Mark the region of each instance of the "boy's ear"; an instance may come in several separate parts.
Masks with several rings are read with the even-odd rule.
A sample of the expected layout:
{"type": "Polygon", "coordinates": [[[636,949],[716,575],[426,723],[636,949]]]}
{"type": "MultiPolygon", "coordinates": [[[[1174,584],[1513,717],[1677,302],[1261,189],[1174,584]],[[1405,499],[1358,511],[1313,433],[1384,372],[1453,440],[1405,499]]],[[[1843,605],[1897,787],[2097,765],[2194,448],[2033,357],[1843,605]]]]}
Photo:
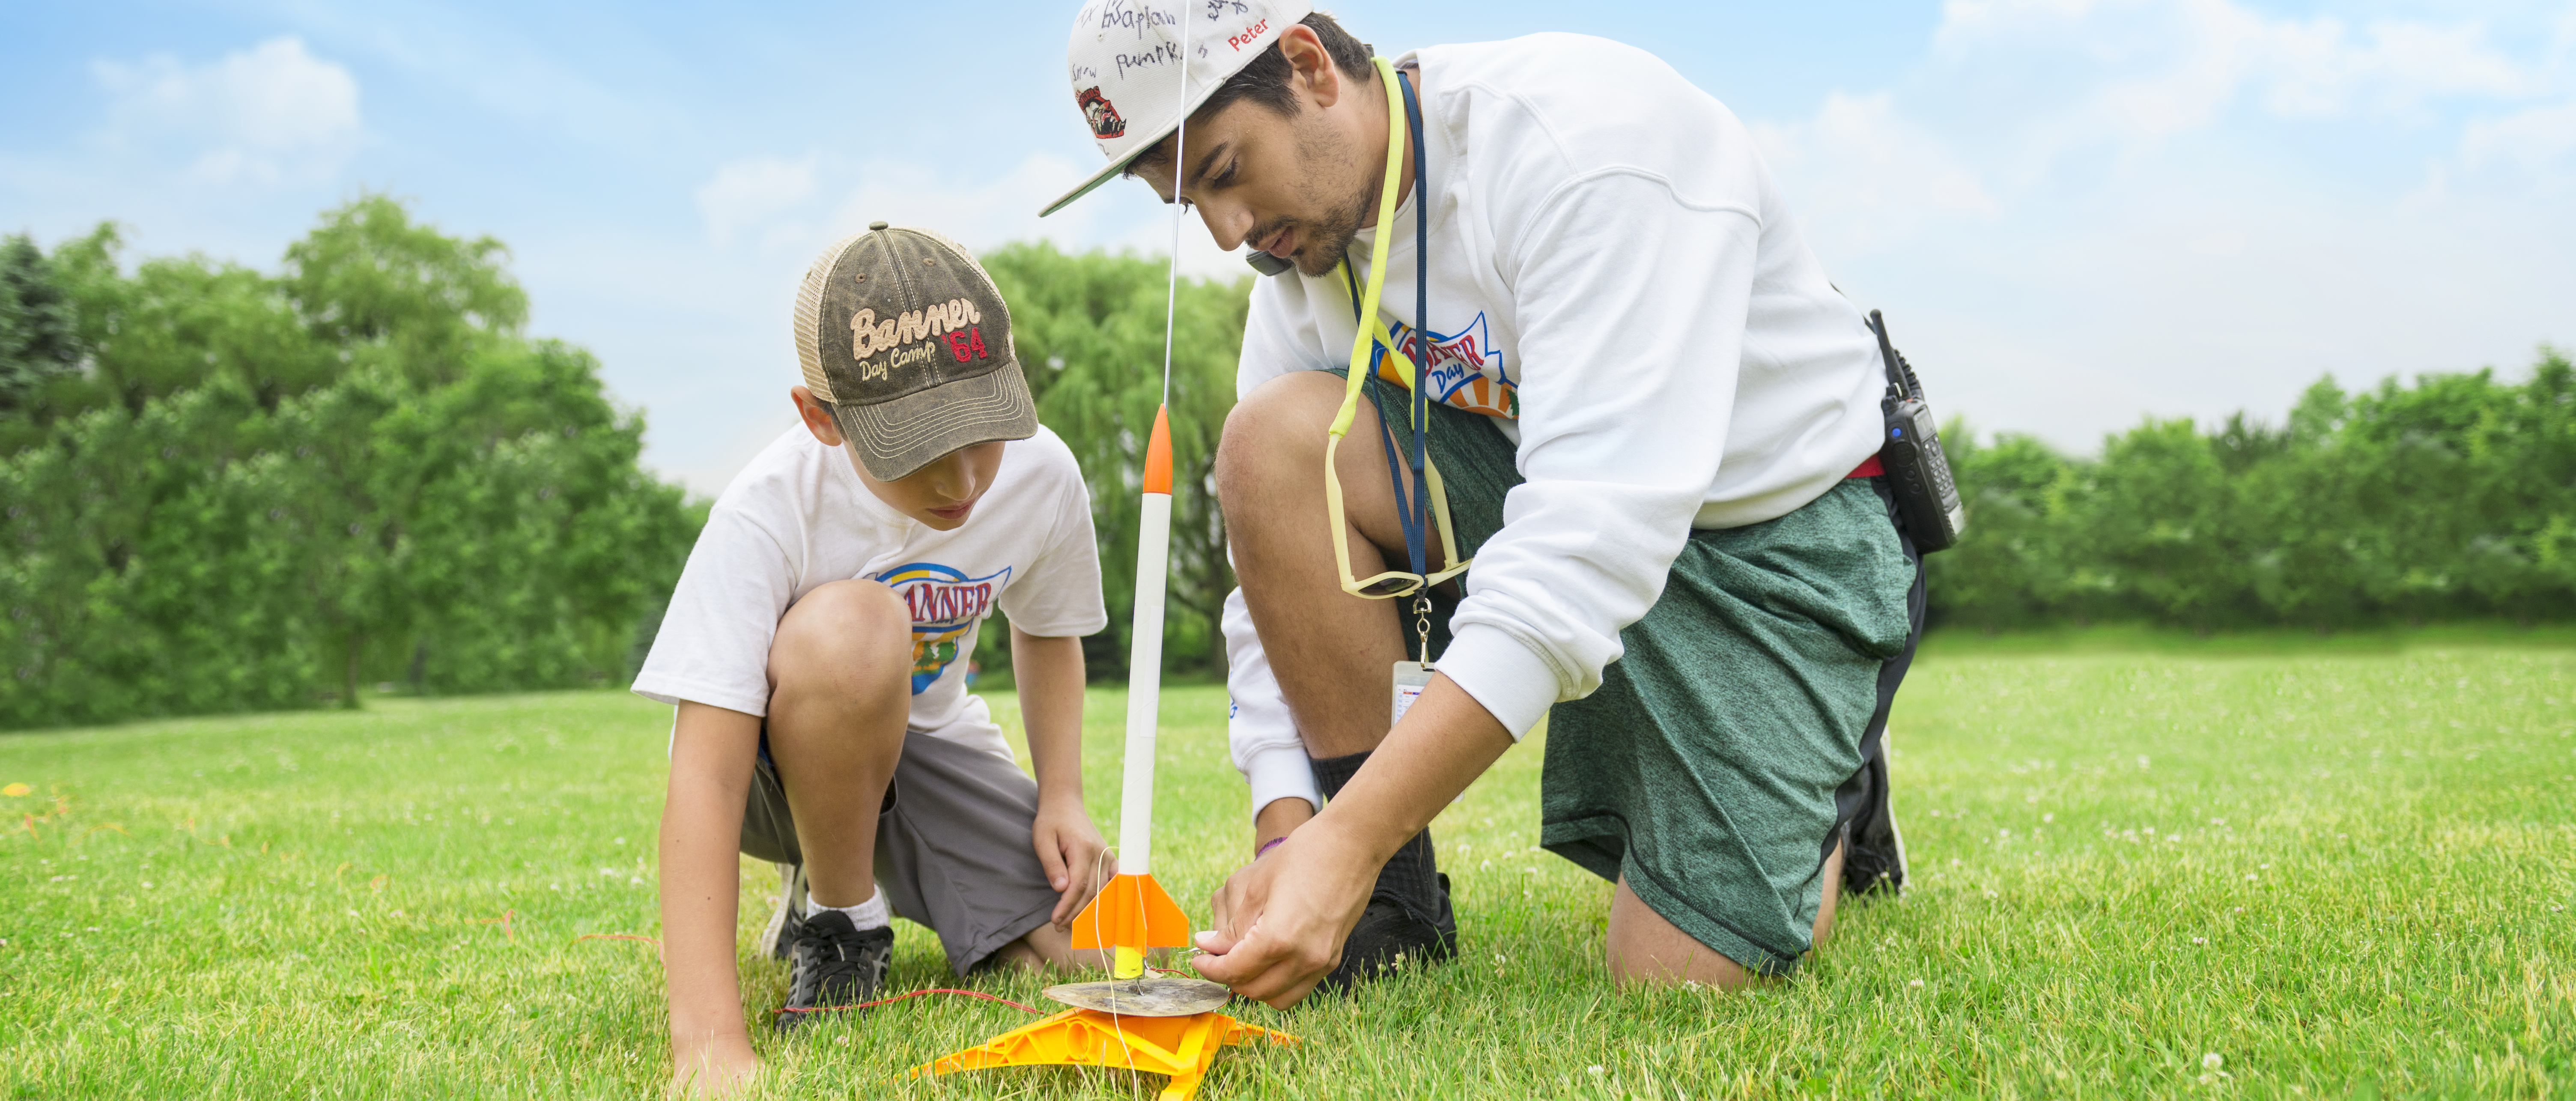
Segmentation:
{"type": "Polygon", "coordinates": [[[839,448],[844,441],[836,421],[828,408],[803,385],[791,387],[790,395],[803,423],[819,442],[829,447],[839,448]]]}

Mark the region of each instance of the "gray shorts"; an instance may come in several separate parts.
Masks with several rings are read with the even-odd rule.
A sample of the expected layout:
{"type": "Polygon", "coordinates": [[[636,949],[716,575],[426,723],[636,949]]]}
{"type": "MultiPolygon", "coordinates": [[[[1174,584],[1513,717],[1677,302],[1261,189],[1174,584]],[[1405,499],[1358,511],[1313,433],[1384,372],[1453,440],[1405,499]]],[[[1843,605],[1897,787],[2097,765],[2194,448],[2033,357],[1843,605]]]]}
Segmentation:
{"type": "MultiPolygon", "coordinates": [[[[1000,949],[1047,922],[1061,895],[1050,887],[1034,850],[1032,832],[1038,804],[1036,783],[1011,762],[989,752],[915,731],[909,732],[879,814],[874,856],[875,878],[894,914],[931,928],[939,937],[954,972],[962,976],[1000,949]]],[[[804,863],[787,798],[764,734],[741,828],[740,851],[780,865],[804,863]]]]}

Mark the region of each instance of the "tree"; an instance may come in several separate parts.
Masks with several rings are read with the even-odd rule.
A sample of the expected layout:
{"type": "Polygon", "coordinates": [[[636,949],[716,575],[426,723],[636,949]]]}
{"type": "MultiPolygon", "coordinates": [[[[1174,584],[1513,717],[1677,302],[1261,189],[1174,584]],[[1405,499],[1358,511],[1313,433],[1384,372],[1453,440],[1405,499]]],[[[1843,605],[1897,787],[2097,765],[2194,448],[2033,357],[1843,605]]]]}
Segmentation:
{"type": "Polygon", "coordinates": [[[2107,616],[2194,627],[2293,625],[2323,630],[2393,621],[2504,617],[2523,622],[2576,618],[2576,370],[2562,353],[2544,348],[2527,384],[2504,385],[2491,372],[2433,373],[2349,395],[2328,378],[2310,387],[2279,429],[2237,415],[2207,434],[2188,422],[2151,422],[2107,439],[2100,460],[2064,460],[2032,441],[2005,439],[1982,449],[1965,432],[1953,451],[1971,510],[1971,529],[1957,552],[1931,560],[1936,621],[1994,627],[2107,616]]]}
{"type": "Polygon", "coordinates": [[[496,242],[453,240],[372,195],[325,216],[313,236],[295,244],[287,278],[198,257],[152,259],[125,275],[113,226],[58,246],[49,263],[85,366],[48,382],[45,400],[0,410],[0,508],[8,518],[0,576],[0,727],[356,701],[366,680],[406,680],[423,689],[478,690],[574,685],[626,674],[638,625],[667,597],[705,510],[639,467],[643,422],[607,399],[594,358],[574,347],[520,336],[526,305],[496,242]]]}
{"type": "Polygon", "coordinates": [[[313,232],[287,249],[283,287],[318,339],[394,365],[416,385],[444,383],[459,377],[471,352],[493,337],[516,336],[525,324],[527,296],[506,270],[507,247],[489,236],[468,240],[448,237],[427,226],[413,224],[405,207],[385,195],[368,195],[327,214],[313,232]]]}
{"type": "Polygon", "coordinates": [[[51,263],[28,236],[22,234],[0,239],[0,412],[20,409],[57,377],[75,371],[82,356],[71,307],[51,263]]]}

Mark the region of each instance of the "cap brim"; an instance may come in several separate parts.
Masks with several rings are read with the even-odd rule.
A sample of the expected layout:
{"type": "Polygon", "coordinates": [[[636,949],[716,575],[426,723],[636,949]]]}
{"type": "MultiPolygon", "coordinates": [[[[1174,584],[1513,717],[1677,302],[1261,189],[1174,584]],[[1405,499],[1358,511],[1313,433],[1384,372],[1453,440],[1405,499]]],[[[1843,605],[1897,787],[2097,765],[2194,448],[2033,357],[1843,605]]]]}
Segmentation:
{"type": "Polygon", "coordinates": [[[1141,143],[1130,153],[1113,161],[1098,172],[1039,211],[1039,217],[1049,216],[1094,190],[1126,170],[1132,162],[1156,147],[1180,128],[1177,124],[1141,143]]]}
{"type": "Polygon", "coordinates": [[[834,403],[835,420],[870,476],[880,481],[895,481],[947,454],[979,443],[1030,438],[1039,429],[1033,401],[1016,361],[974,378],[959,380],[902,397],[870,405],[834,403]]]}

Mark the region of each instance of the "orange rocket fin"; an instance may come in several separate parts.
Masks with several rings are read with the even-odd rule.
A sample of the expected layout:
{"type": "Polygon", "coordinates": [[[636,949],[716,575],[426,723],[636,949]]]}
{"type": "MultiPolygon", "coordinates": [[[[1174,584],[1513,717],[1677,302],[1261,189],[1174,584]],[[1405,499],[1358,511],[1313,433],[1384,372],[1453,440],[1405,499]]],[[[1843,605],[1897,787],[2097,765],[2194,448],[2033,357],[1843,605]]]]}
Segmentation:
{"type": "Polygon", "coordinates": [[[1071,945],[1077,949],[1187,947],[1189,938],[1188,920],[1151,875],[1116,875],[1074,920],[1071,945]]]}

